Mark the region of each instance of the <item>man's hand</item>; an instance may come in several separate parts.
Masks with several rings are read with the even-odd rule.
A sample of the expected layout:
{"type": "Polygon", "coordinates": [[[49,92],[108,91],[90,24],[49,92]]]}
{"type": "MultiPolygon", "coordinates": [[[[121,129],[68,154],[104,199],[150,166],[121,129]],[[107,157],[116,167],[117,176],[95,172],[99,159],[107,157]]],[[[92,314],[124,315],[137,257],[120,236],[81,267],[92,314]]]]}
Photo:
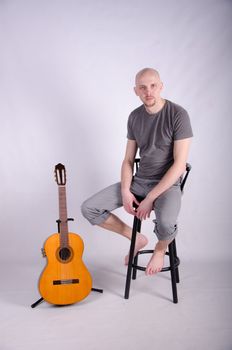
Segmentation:
{"type": "Polygon", "coordinates": [[[139,205],[136,211],[136,217],[141,220],[145,220],[145,219],[150,217],[150,214],[153,208],[153,200],[148,197],[146,197],[139,205]]]}
{"type": "Polygon", "coordinates": [[[124,191],[122,194],[123,206],[126,211],[130,214],[135,215],[136,213],[133,207],[133,202],[137,204],[139,207],[139,203],[133,194],[128,190],[129,191],[124,191]]]}

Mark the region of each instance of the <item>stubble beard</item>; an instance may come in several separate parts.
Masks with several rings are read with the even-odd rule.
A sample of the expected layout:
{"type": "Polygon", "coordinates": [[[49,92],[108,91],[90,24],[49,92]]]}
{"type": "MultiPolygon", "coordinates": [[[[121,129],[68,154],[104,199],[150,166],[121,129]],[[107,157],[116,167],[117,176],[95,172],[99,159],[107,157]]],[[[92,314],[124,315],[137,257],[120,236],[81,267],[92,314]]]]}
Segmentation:
{"type": "Polygon", "coordinates": [[[149,108],[150,108],[156,105],[156,101],[155,99],[152,103],[148,103],[144,102],[144,105],[149,108]]]}

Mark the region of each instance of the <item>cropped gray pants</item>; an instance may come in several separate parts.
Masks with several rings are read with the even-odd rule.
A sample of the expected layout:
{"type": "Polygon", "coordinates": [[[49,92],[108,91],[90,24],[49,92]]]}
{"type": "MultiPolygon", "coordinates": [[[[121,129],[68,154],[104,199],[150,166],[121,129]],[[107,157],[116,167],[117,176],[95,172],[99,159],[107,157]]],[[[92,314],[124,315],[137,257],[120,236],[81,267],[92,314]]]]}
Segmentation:
{"type": "MultiPolygon", "coordinates": [[[[154,232],[156,233],[158,240],[170,240],[176,237],[177,231],[177,219],[181,205],[181,199],[180,178],[176,183],[163,193],[154,201],[153,206],[156,218],[154,221],[155,225],[154,232]]],[[[121,183],[118,182],[102,190],[83,202],[81,209],[83,216],[93,225],[98,225],[104,222],[109,216],[112,211],[122,206],[121,183]]],[[[133,178],[130,190],[134,194],[143,197],[145,197],[158,182],[153,180],[140,178],[135,175],[133,178]]]]}

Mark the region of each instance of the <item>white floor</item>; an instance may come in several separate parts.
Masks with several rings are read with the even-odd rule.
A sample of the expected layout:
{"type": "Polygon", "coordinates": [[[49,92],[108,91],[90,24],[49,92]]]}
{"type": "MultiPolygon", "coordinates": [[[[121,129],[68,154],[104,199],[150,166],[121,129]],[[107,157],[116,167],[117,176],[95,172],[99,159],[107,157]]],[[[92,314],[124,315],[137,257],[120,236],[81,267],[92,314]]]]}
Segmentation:
{"type": "Polygon", "coordinates": [[[1,329],[0,350],[44,350],[51,349],[62,350],[66,348],[79,350],[132,349],[193,350],[232,350],[232,282],[231,265],[227,262],[210,262],[182,261],[180,268],[181,283],[178,287],[179,304],[172,304],[172,298],[170,276],[168,272],[149,278],[139,271],[137,280],[132,282],[130,300],[123,299],[126,271],[119,257],[95,261],[88,265],[94,280],[94,287],[105,289],[103,294],[92,292],[85,300],[72,306],[56,307],[44,302],[33,309],[29,306],[40,297],[36,286],[41,266],[29,266],[25,264],[10,265],[6,264],[1,266],[1,290],[0,311],[1,329]]]}

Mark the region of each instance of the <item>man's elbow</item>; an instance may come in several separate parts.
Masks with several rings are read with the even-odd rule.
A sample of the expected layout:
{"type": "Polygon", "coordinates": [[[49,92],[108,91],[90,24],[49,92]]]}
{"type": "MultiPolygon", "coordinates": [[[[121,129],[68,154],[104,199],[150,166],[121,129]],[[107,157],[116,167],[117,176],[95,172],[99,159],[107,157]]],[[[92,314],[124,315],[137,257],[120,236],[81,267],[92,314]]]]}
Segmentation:
{"type": "Polygon", "coordinates": [[[175,162],[174,160],[174,165],[175,165],[177,169],[179,174],[181,175],[182,174],[186,171],[186,166],[187,162],[185,161],[176,160],[175,162]]]}
{"type": "Polygon", "coordinates": [[[125,158],[122,163],[122,166],[124,166],[128,167],[133,168],[134,162],[133,160],[125,158]]]}

